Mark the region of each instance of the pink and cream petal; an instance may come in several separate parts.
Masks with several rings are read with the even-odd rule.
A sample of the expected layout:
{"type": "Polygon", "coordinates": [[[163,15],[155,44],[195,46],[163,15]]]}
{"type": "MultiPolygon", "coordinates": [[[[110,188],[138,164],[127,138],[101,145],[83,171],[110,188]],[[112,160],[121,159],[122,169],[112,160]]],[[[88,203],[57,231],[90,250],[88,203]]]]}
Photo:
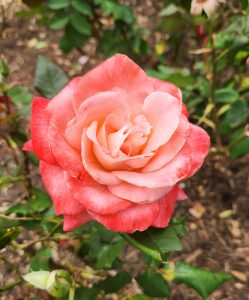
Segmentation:
{"type": "Polygon", "coordinates": [[[153,92],[145,99],[143,107],[143,111],[148,121],[152,127],[151,134],[143,153],[150,152],[157,149],[168,141],[178,127],[180,114],[181,114],[181,102],[175,97],[167,93],[161,92],[153,92]]]}
{"type": "Polygon", "coordinates": [[[88,138],[86,132],[83,132],[82,137],[82,142],[81,151],[83,164],[86,171],[99,183],[109,185],[118,184],[121,182],[115,175],[110,172],[106,171],[100,164],[93,153],[93,145],[92,141],[88,138]]]}
{"type": "Polygon", "coordinates": [[[130,115],[130,109],[123,94],[118,92],[111,91],[99,93],[87,99],[78,109],[77,114],[75,118],[69,122],[65,133],[67,141],[76,149],[80,149],[80,138],[82,134],[83,129],[89,126],[92,122],[97,120],[103,122],[109,114],[116,114],[119,118],[124,119],[124,122],[128,122],[130,115]]]}
{"type": "Polygon", "coordinates": [[[124,171],[113,171],[112,173],[116,176],[121,180],[137,186],[151,188],[170,187],[174,185],[181,180],[186,178],[190,171],[191,165],[191,151],[190,147],[187,142],[186,142],[183,148],[179,151],[175,157],[162,168],[156,171],[152,172],[147,172],[143,173],[124,171]]]}
{"type": "Polygon", "coordinates": [[[121,198],[128,200],[134,203],[144,203],[153,202],[161,198],[162,197],[172,189],[172,187],[167,187],[151,189],[150,188],[134,186],[134,185],[124,182],[121,183],[117,185],[107,186],[108,190],[114,195],[121,198]]]}
{"type": "Polygon", "coordinates": [[[160,147],[154,156],[147,165],[143,168],[142,172],[152,172],[160,169],[161,168],[171,160],[175,157],[176,154],[181,150],[185,143],[189,135],[190,129],[190,124],[187,119],[183,114],[180,119],[179,125],[178,127],[172,136],[167,143],[160,147]]]}
{"type": "Polygon", "coordinates": [[[55,209],[55,213],[58,215],[62,214],[71,215],[79,214],[85,211],[84,206],[77,201],[73,196],[68,187],[66,179],[67,179],[67,175],[65,171],[63,171],[60,167],[48,164],[42,161],[40,163],[40,170],[43,182],[54,204],[55,209]]]}

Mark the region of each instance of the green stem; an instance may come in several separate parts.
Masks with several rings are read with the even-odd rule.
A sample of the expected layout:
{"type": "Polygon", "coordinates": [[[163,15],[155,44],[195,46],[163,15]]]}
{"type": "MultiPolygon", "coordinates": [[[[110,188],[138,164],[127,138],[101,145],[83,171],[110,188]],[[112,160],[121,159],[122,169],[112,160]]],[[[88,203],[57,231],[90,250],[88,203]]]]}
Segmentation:
{"type": "Polygon", "coordinates": [[[49,217],[42,218],[38,217],[13,217],[2,214],[0,214],[0,220],[1,218],[3,219],[15,221],[40,221],[44,220],[48,221],[52,223],[55,223],[60,225],[62,221],[60,220],[62,219],[60,219],[49,217]]]}
{"type": "Polygon", "coordinates": [[[4,286],[0,287],[0,292],[3,292],[8,290],[18,285],[24,281],[22,280],[21,278],[17,280],[4,286]]]}
{"type": "Polygon", "coordinates": [[[222,147],[222,142],[220,136],[218,132],[219,126],[218,112],[215,100],[215,96],[217,81],[217,65],[216,50],[214,42],[213,33],[213,29],[211,21],[210,20],[209,27],[209,38],[211,46],[211,51],[212,73],[211,92],[210,91],[209,103],[212,103],[214,108],[213,109],[214,114],[213,115],[213,121],[215,125],[214,134],[216,145],[219,150],[222,150],[223,146],[222,147]]]}
{"type": "Polygon", "coordinates": [[[69,296],[68,300],[74,300],[75,296],[76,286],[75,282],[73,282],[71,288],[69,292],[69,296]]]}

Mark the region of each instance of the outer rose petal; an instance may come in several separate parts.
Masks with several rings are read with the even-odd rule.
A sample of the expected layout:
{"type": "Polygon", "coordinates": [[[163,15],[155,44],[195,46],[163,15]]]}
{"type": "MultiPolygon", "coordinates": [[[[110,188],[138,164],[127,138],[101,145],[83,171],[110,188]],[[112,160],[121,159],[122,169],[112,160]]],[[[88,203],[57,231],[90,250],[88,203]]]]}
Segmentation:
{"type": "Polygon", "coordinates": [[[49,104],[46,110],[50,115],[55,114],[62,110],[69,111],[73,113],[74,113],[73,107],[74,93],[75,90],[77,85],[81,78],[82,77],[76,77],[70,81],[58,94],[49,101],[49,104]]]}
{"type": "Polygon", "coordinates": [[[68,231],[73,230],[79,227],[92,220],[91,216],[86,212],[83,213],[78,215],[72,215],[74,216],[68,215],[64,215],[64,219],[63,228],[64,231],[68,231]]]}
{"type": "Polygon", "coordinates": [[[160,207],[159,201],[155,201],[155,202],[147,204],[137,204],[125,210],[115,213],[117,214],[104,215],[96,214],[90,211],[88,211],[92,218],[96,220],[101,223],[109,229],[113,231],[121,232],[132,233],[137,230],[141,231],[145,230],[150,226],[151,226],[158,216],[160,207]]]}
{"type": "Polygon", "coordinates": [[[106,187],[106,186],[96,183],[92,185],[87,186],[82,184],[82,182],[78,180],[71,177],[67,177],[67,186],[69,187],[70,191],[74,198],[78,200],[85,208],[99,214],[111,214],[116,213],[122,210],[124,210],[132,206],[133,204],[132,202],[122,199],[116,196],[111,194],[106,187]]]}
{"type": "Polygon", "coordinates": [[[47,190],[53,201],[55,208],[55,214],[77,215],[84,212],[85,208],[76,200],[74,198],[67,185],[65,173],[60,167],[48,164],[42,161],[40,163],[40,170],[44,184],[47,190]]]}
{"type": "Polygon", "coordinates": [[[174,209],[174,205],[177,199],[178,193],[178,188],[177,186],[174,188],[167,194],[161,199],[159,200],[160,204],[160,209],[158,217],[152,225],[153,226],[161,228],[165,228],[168,224],[172,216],[174,209]]]}
{"type": "Polygon", "coordinates": [[[169,187],[159,188],[152,189],[144,187],[140,187],[124,182],[121,183],[117,185],[108,186],[109,191],[114,195],[133,202],[134,203],[143,203],[154,202],[154,201],[159,199],[173,188],[169,187]]]}
{"type": "Polygon", "coordinates": [[[217,9],[219,5],[218,0],[208,0],[203,4],[203,8],[209,18],[212,16],[212,15],[217,9]]]}
{"type": "MultiPolygon", "coordinates": [[[[154,91],[157,91],[166,92],[177,98],[181,101],[182,101],[182,94],[180,89],[173,84],[165,81],[150,77],[150,80],[153,85],[154,89],[154,91]]],[[[182,103],[182,112],[187,118],[188,116],[188,112],[186,107],[184,103],[182,103]]]]}
{"type": "Polygon", "coordinates": [[[26,142],[25,143],[22,148],[23,151],[33,151],[33,149],[32,140],[30,140],[26,142]]]}
{"type": "Polygon", "coordinates": [[[188,177],[192,176],[201,166],[203,163],[206,156],[207,156],[210,145],[210,138],[206,131],[201,128],[201,127],[191,124],[191,129],[188,141],[190,145],[191,149],[192,164],[189,174],[188,172],[188,177]]]}
{"type": "Polygon", "coordinates": [[[80,152],[78,152],[69,144],[67,142],[64,137],[64,130],[67,123],[67,117],[70,118],[71,113],[63,111],[52,115],[50,122],[49,131],[49,142],[52,153],[54,157],[58,163],[63,169],[68,171],[72,176],[80,177],[84,170],[81,158],[80,152]]]}
{"type": "Polygon", "coordinates": [[[116,54],[83,76],[79,83],[75,92],[75,97],[74,106],[76,111],[83,101],[96,93],[106,91],[110,91],[116,88],[122,89],[129,93],[136,91],[152,92],[153,90],[152,84],[150,82],[146,73],[137,65],[125,55],[120,54],[116,54]]]}
{"type": "Polygon", "coordinates": [[[190,11],[192,15],[199,15],[201,14],[203,9],[203,5],[202,3],[198,3],[198,0],[192,0],[191,6],[191,10],[190,11]]]}
{"type": "Polygon", "coordinates": [[[182,190],[179,186],[178,188],[178,193],[177,200],[182,201],[187,199],[188,197],[184,191],[185,190],[182,190]]]}
{"type": "Polygon", "coordinates": [[[33,150],[38,157],[48,163],[52,164],[56,164],[56,162],[51,152],[51,150],[49,144],[48,134],[49,124],[49,120],[45,110],[49,102],[46,98],[36,97],[33,99],[32,106],[31,131],[32,141],[33,150]]]}

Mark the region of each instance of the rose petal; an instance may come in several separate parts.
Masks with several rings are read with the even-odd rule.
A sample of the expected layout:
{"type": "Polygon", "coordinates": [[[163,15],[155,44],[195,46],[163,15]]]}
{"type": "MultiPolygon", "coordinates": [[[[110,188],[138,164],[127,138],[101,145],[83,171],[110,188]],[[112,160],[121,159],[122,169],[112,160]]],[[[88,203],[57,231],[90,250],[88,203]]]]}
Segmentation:
{"type": "Polygon", "coordinates": [[[46,110],[50,115],[56,114],[57,112],[62,110],[72,112],[74,115],[73,104],[74,96],[74,92],[76,88],[79,81],[80,81],[81,77],[76,77],[70,81],[58,94],[49,101],[49,104],[46,110]]]}
{"type": "Polygon", "coordinates": [[[51,164],[56,164],[56,162],[51,152],[51,150],[48,141],[49,141],[48,136],[49,123],[49,119],[46,113],[45,109],[50,101],[46,99],[40,97],[36,97],[33,99],[32,106],[31,131],[32,141],[33,150],[38,157],[39,158],[51,164]]]}
{"type": "Polygon", "coordinates": [[[179,186],[178,188],[178,193],[177,200],[182,201],[187,199],[188,197],[184,191],[185,190],[182,190],[179,186]]]}
{"type": "Polygon", "coordinates": [[[174,157],[180,150],[184,145],[188,136],[189,136],[190,128],[190,124],[185,116],[182,114],[178,127],[172,136],[167,143],[159,148],[155,155],[150,161],[143,169],[143,172],[150,172],[158,170],[164,166],[167,163],[174,158],[174,157]]]}
{"type": "Polygon", "coordinates": [[[143,107],[144,114],[145,114],[149,123],[151,124],[152,128],[151,134],[147,144],[143,152],[150,152],[157,149],[168,141],[175,131],[179,123],[179,117],[181,113],[181,104],[178,99],[171,95],[167,93],[159,92],[153,92],[145,99],[143,107]]]}
{"type": "Polygon", "coordinates": [[[181,180],[185,178],[188,174],[190,170],[191,166],[191,152],[190,147],[186,141],[184,146],[177,154],[173,159],[162,168],[158,170],[153,172],[143,173],[124,171],[113,171],[112,173],[119,178],[119,179],[134,185],[139,186],[150,188],[169,187],[174,185],[181,180]]]}
{"type": "Polygon", "coordinates": [[[95,94],[99,92],[108,91],[112,90],[116,88],[122,89],[129,93],[136,91],[152,92],[153,88],[151,83],[146,73],[137,65],[125,55],[121,54],[116,54],[83,76],[80,81],[75,92],[75,98],[74,105],[76,112],[84,100],[95,94]]]}
{"type": "Polygon", "coordinates": [[[190,134],[188,140],[191,150],[192,163],[191,168],[189,172],[188,177],[192,176],[201,166],[203,163],[206,156],[207,156],[210,145],[210,138],[206,131],[201,128],[201,127],[191,124],[190,130],[190,134]]]}
{"type": "Polygon", "coordinates": [[[159,200],[160,204],[160,209],[158,217],[152,225],[153,226],[160,228],[165,228],[169,223],[173,214],[174,209],[174,205],[177,199],[178,193],[178,187],[176,187],[168,193],[161,199],[159,200]]]}
{"type": "Polygon", "coordinates": [[[53,155],[58,163],[63,169],[68,171],[72,176],[80,177],[84,170],[83,164],[81,158],[80,152],[76,151],[71,145],[67,143],[66,139],[64,137],[64,130],[67,123],[68,119],[70,119],[70,112],[63,111],[56,114],[52,115],[50,122],[49,133],[49,144],[53,155]]]}
{"type": "Polygon", "coordinates": [[[133,233],[137,230],[141,231],[145,230],[154,223],[159,213],[159,201],[155,201],[155,202],[147,204],[137,204],[125,210],[118,212],[114,214],[106,215],[96,214],[90,211],[88,211],[92,218],[103,224],[105,226],[110,230],[120,232],[133,233]]]}
{"type": "Polygon", "coordinates": [[[124,210],[134,205],[129,201],[120,198],[116,196],[111,194],[105,186],[97,183],[94,185],[90,185],[88,186],[84,185],[78,180],[71,177],[67,177],[67,184],[71,192],[75,199],[81,203],[86,209],[99,214],[111,214],[116,213],[119,211],[124,210]]]}
{"type": "Polygon", "coordinates": [[[64,215],[63,230],[66,231],[74,230],[74,229],[78,228],[88,222],[92,220],[91,216],[86,212],[84,212],[84,213],[76,215],[64,215]]]}
{"type": "Polygon", "coordinates": [[[25,143],[22,148],[23,151],[33,151],[33,149],[32,140],[30,140],[26,142],[25,143]]]}
{"type": "MultiPolygon", "coordinates": [[[[154,89],[154,91],[157,91],[166,92],[177,98],[182,102],[182,94],[180,89],[173,84],[165,81],[150,77],[150,80],[153,85],[154,89]]],[[[182,103],[182,112],[187,118],[188,116],[188,112],[186,107],[184,103],[182,103]]]]}
{"type": "Polygon", "coordinates": [[[81,146],[82,159],[85,170],[98,182],[102,184],[112,185],[113,184],[119,184],[121,181],[113,174],[105,170],[98,162],[93,154],[93,144],[91,140],[87,137],[86,130],[85,130],[82,135],[82,148],[81,146]]]}
{"type": "Polygon", "coordinates": [[[172,188],[171,187],[167,187],[151,189],[145,187],[141,187],[135,186],[125,182],[123,182],[117,185],[107,186],[108,190],[114,195],[124,199],[126,199],[133,202],[134,203],[143,203],[154,202],[154,201],[159,199],[164,195],[169,192],[172,188]]]}
{"type": "Polygon", "coordinates": [[[53,201],[55,209],[55,213],[57,214],[76,215],[81,213],[85,211],[85,208],[74,198],[67,185],[67,181],[66,180],[67,176],[65,171],[63,171],[60,167],[48,164],[42,161],[40,163],[40,170],[43,181],[46,188],[53,201]]]}
{"type": "MultiPolygon", "coordinates": [[[[124,155],[116,157],[112,157],[99,143],[96,136],[97,134],[97,127],[98,123],[99,122],[95,121],[87,128],[86,133],[89,139],[94,143],[93,146],[93,151],[95,155],[96,159],[96,161],[100,163],[105,169],[109,171],[112,170],[130,170],[133,168],[140,168],[147,164],[148,162],[154,154],[155,153],[148,153],[135,156],[131,157],[124,155]]],[[[92,160],[94,159],[92,156],[92,160]]]]}
{"type": "Polygon", "coordinates": [[[77,149],[80,149],[80,144],[82,132],[84,128],[89,126],[93,121],[98,120],[104,121],[107,116],[112,113],[118,116],[126,122],[128,122],[130,117],[130,109],[123,94],[118,92],[107,92],[98,93],[89,98],[82,104],[78,110],[77,115],[68,125],[65,135],[67,140],[71,145],[77,149]]]}

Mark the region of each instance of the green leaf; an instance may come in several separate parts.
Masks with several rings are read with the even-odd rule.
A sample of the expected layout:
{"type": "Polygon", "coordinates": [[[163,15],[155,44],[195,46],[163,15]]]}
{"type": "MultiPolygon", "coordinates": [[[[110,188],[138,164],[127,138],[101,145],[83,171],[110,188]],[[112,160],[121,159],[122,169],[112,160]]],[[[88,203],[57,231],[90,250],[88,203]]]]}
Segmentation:
{"type": "Polygon", "coordinates": [[[105,0],[101,2],[101,7],[103,11],[107,16],[112,15],[115,20],[121,20],[126,23],[128,24],[132,24],[135,20],[135,19],[131,10],[128,6],[118,4],[109,0],[105,0]]]}
{"type": "Polygon", "coordinates": [[[19,234],[20,233],[18,228],[14,227],[15,228],[10,228],[3,230],[3,228],[0,229],[0,250],[7,246],[12,240],[16,239],[19,234]]]}
{"type": "Polygon", "coordinates": [[[122,250],[124,245],[124,241],[121,240],[121,241],[114,244],[107,245],[103,246],[98,255],[97,259],[96,268],[98,269],[107,268],[111,268],[112,266],[112,264],[115,259],[121,251],[122,250]]]}
{"type": "Polygon", "coordinates": [[[243,100],[240,100],[236,102],[235,103],[227,113],[226,112],[225,118],[232,128],[235,128],[245,122],[248,115],[248,113],[247,108],[248,110],[247,102],[243,100]]]}
{"type": "Polygon", "coordinates": [[[52,18],[50,22],[49,27],[54,30],[58,30],[64,28],[67,23],[68,23],[69,19],[69,17],[67,13],[63,12],[62,13],[58,13],[52,18]]]}
{"type": "Polygon", "coordinates": [[[85,36],[90,36],[91,34],[91,25],[87,19],[83,16],[75,12],[76,13],[72,13],[70,17],[71,19],[71,23],[75,30],[82,34],[87,35],[85,36]]]}
{"type": "Polygon", "coordinates": [[[175,5],[175,4],[171,4],[161,10],[159,13],[159,14],[160,17],[164,17],[172,15],[178,12],[181,12],[181,8],[175,5]]]}
{"type": "Polygon", "coordinates": [[[42,56],[39,56],[37,61],[34,80],[33,83],[34,85],[40,93],[44,96],[48,98],[51,98],[55,96],[64,86],[68,81],[68,79],[66,75],[62,69],[58,66],[55,64],[51,62],[46,58],[42,56]]]}
{"type": "Polygon", "coordinates": [[[87,37],[84,35],[78,32],[71,24],[72,23],[68,23],[66,27],[65,32],[60,41],[60,46],[62,50],[66,53],[70,52],[73,48],[81,48],[83,44],[87,37]]]}
{"type": "Polygon", "coordinates": [[[11,207],[6,210],[6,214],[16,213],[18,215],[24,215],[24,216],[32,213],[31,212],[31,211],[28,205],[28,204],[19,203],[11,207]]]}
{"type": "Polygon", "coordinates": [[[50,198],[48,194],[36,188],[32,188],[31,193],[32,194],[30,198],[29,199],[29,204],[31,208],[34,212],[42,212],[46,210],[50,207],[52,203],[50,198]]]}
{"type": "Polygon", "coordinates": [[[32,97],[32,95],[28,88],[29,87],[21,86],[18,85],[13,87],[8,90],[8,96],[12,98],[13,103],[17,106],[19,114],[24,115],[29,115],[30,113],[30,108],[32,97]]]}
{"type": "Polygon", "coordinates": [[[144,292],[147,296],[154,297],[166,297],[170,295],[170,290],[168,284],[161,274],[151,270],[148,270],[143,273],[139,275],[136,279],[139,284],[142,288],[144,292]]]}
{"type": "Polygon", "coordinates": [[[49,0],[47,3],[47,7],[51,9],[56,10],[62,9],[68,7],[70,3],[69,0],[49,0]]]}
{"type": "Polygon", "coordinates": [[[98,288],[104,291],[108,294],[108,293],[112,293],[116,292],[122,288],[131,281],[131,276],[126,272],[122,272],[119,272],[116,276],[108,278],[96,285],[98,288]]]}
{"type": "Polygon", "coordinates": [[[85,2],[81,0],[73,0],[72,2],[72,6],[79,12],[86,16],[92,16],[92,13],[90,5],[85,2]]]}
{"type": "Polygon", "coordinates": [[[99,294],[101,290],[98,287],[94,286],[92,288],[88,288],[82,287],[83,288],[76,289],[75,298],[73,299],[78,300],[95,300],[98,295],[99,294]]]}
{"type": "Polygon", "coordinates": [[[241,5],[243,10],[246,10],[248,6],[248,0],[241,0],[241,5]]]}
{"type": "Polygon", "coordinates": [[[127,300],[150,300],[152,299],[144,295],[136,295],[132,297],[128,296],[127,298],[124,299],[127,300]]]}
{"type": "Polygon", "coordinates": [[[235,145],[231,147],[230,152],[231,158],[234,159],[238,158],[249,153],[249,137],[245,137],[240,141],[238,141],[235,145]]]}
{"type": "Polygon", "coordinates": [[[176,219],[172,220],[168,227],[164,229],[153,228],[155,227],[150,228],[145,231],[141,232],[138,231],[131,235],[125,234],[121,234],[124,239],[132,245],[153,258],[160,261],[167,261],[168,252],[174,250],[182,250],[182,245],[180,241],[178,236],[186,235],[186,231],[184,227],[184,221],[181,217],[181,219],[176,219]]]}
{"type": "Polygon", "coordinates": [[[30,268],[32,271],[49,270],[49,261],[52,256],[50,249],[44,248],[38,251],[35,256],[32,257],[30,261],[30,268]]]}
{"type": "Polygon", "coordinates": [[[188,286],[194,289],[205,299],[212,293],[224,282],[232,279],[232,276],[226,273],[218,272],[211,272],[207,270],[194,267],[183,262],[179,262],[175,267],[174,272],[174,280],[175,280],[181,283],[185,283],[188,286]]]}
{"type": "Polygon", "coordinates": [[[9,73],[9,67],[7,63],[4,59],[0,58],[0,75],[2,75],[4,77],[8,77],[9,73]]]}
{"type": "Polygon", "coordinates": [[[215,101],[218,103],[232,103],[238,100],[239,96],[238,92],[231,88],[224,88],[216,91],[215,96],[215,101]]]}

